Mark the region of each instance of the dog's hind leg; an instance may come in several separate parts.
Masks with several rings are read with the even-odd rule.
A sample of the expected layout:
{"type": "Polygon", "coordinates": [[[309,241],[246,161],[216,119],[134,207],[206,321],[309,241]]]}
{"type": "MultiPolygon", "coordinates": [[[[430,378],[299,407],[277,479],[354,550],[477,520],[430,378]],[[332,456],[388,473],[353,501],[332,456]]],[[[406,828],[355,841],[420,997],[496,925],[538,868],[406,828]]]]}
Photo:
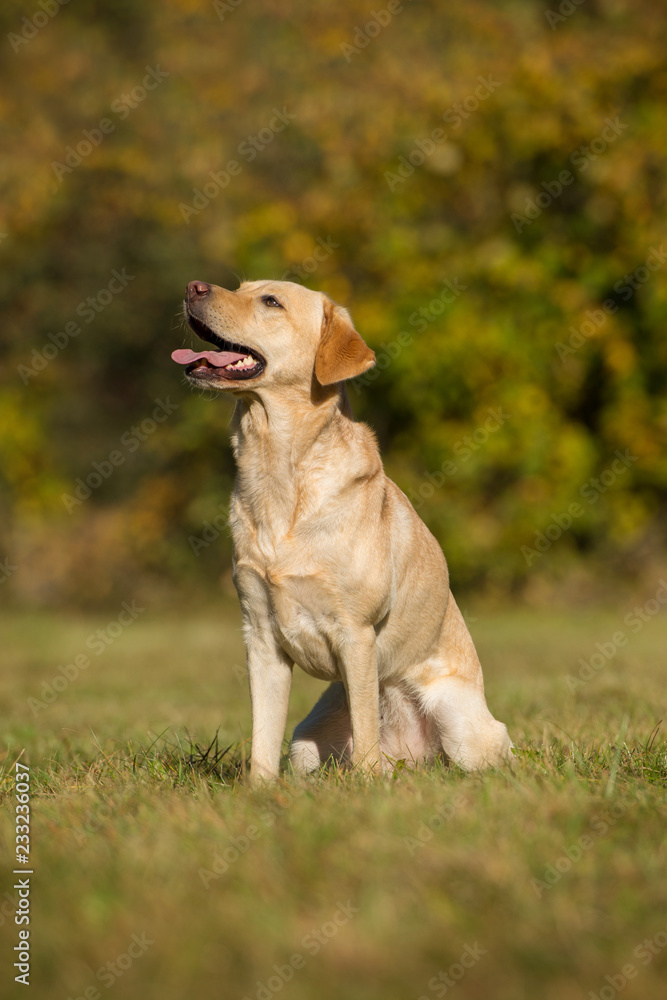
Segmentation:
{"type": "Polygon", "coordinates": [[[442,748],[449,760],[469,771],[502,764],[510,757],[512,745],[505,725],[495,719],[488,709],[482,692],[476,691],[452,678],[444,678],[439,682],[431,684],[428,690],[422,693],[421,703],[438,732],[442,748]]]}
{"type": "Polygon", "coordinates": [[[350,715],[343,683],[339,681],[330,684],[305,719],[295,727],[290,750],[290,758],[296,772],[302,774],[315,770],[331,758],[342,763],[349,763],[352,751],[352,735],[350,715]]]}
{"type": "Polygon", "coordinates": [[[501,764],[511,756],[512,744],[505,725],[493,718],[486,704],[481,668],[472,639],[454,599],[450,594],[438,655],[420,666],[417,682],[413,686],[413,694],[437,732],[442,749],[449,759],[468,771],[501,764]]]}
{"type": "MultiPolygon", "coordinates": [[[[297,773],[307,773],[317,769],[331,758],[347,767],[351,764],[353,744],[350,717],[344,685],[340,682],[334,682],[325,691],[306,718],[295,727],[289,756],[297,773]]],[[[381,766],[384,771],[392,771],[396,759],[404,759],[411,764],[433,758],[438,740],[437,730],[409,696],[397,688],[384,687],[380,689],[380,744],[381,766]]]]}

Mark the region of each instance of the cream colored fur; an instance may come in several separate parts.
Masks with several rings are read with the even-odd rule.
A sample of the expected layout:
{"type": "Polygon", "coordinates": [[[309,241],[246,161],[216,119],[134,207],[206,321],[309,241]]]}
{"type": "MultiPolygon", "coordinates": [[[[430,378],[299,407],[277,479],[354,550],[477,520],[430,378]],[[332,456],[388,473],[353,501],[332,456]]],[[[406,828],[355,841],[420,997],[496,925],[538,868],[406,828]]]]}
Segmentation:
{"type": "Polygon", "coordinates": [[[493,718],[486,705],[480,664],[465,622],[449,590],[447,565],[439,545],[399,488],[385,475],[374,435],[368,427],[353,420],[343,380],[369,368],[375,357],[354,329],[348,314],[324,295],[290,282],[265,281],[242,284],[235,293],[216,286],[186,304],[186,311],[226,339],[256,350],[267,361],[265,372],[249,382],[224,380],[219,372],[203,373],[206,386],[233,393],[237,399],[232,442],[238,469],[230,516],[234,545],[234,578],[242,607],[253,718],[251,774],[254,781],[278,776],[293,665],[330,684],[310,713],[295,729],[290,757],[297,772],[311,771],[332,757],[368,771],[391,767],[394,760],[426,761],[441,753],[467,770],[501,763],[512,748],[505,726],[493,718]],[[265,305],[262,296],[275,296],[281,307],[265,305]]]}

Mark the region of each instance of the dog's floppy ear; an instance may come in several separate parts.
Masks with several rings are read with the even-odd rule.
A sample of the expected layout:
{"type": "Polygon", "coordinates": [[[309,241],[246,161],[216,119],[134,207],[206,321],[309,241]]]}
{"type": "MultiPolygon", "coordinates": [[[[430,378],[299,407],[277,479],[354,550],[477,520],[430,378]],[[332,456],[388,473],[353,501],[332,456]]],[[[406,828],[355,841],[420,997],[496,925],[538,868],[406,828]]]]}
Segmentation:
{"type": "Polygon", "coordinates": [[[334,303],[329,299],[325,299],[323,330],[315,361],[315,374],[320,384],[324,386],[354,377],[366,371],[375,364],[375,355],[354,328],[352,321],[347,311],[334,303]]]}

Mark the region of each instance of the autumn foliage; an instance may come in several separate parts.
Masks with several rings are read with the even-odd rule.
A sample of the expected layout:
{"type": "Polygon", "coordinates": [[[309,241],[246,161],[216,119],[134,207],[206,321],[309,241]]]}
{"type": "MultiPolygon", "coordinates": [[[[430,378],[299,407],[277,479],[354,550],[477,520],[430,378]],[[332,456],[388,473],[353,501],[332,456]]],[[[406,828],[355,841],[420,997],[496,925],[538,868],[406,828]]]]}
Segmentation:
{"type": "Polygon", "coordinates": [[[230,563],[230,544],[223,514],[233,478],[226,402],[193,395],[168,355],[195,339],[180,326],[179,306],[186,280],[197,278],[235,287],[239,278],[286,277],[325,291],[349,308],[358,329],[377,354],[378,366],[349,387],[353,406],[377,430],[387,468],[443,544],[456,585],[527,595],[640,575],[657,580],[665,564],[664,514],[667,491],[667,260],[665,190],[667,147],[667,8],[650,0],[601,0],[462,4],[283,0],[45,1],[28,4],[5,0],[0,15],[4,53],[0,102],[5,143],[0,224],[4,304],[0,382],[0,586],[17,600],[36,604],[101,603],[137,593],[160,597],[212,590],[230,563]]]}

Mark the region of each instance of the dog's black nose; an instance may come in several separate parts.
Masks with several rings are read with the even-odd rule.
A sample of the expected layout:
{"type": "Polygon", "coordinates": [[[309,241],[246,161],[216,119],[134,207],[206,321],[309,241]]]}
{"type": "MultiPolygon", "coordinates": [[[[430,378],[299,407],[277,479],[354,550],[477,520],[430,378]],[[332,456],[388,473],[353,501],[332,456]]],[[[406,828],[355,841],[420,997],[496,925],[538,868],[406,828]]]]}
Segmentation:
{"type": "Polygon", "coordinates": [[[190,281],[187,286],[187,297],[189,301],[208,295],[210,293],[211,287],[208,283],[199,281],[190,281]]]}

